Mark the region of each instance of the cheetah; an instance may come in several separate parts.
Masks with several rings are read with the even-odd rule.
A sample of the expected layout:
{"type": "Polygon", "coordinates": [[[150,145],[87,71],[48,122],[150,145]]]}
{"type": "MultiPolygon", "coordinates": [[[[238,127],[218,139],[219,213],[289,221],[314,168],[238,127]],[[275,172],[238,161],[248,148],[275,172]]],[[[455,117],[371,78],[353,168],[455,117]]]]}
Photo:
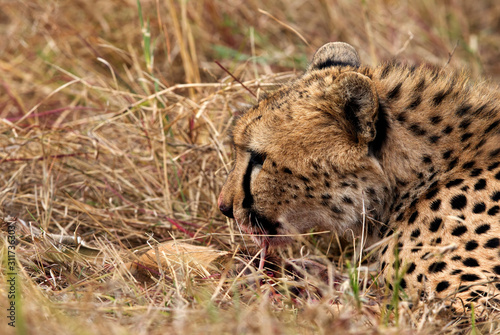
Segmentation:
{"type": "Polygon", "coordinates": [[[335,42],[320,47],[302,76],[263,97],[235,122],[232,139],[235,156],[235,163],[219,196],[218,205],[223,214],[233,219],[263,247],[291,243],[294,234],[310,232],[312,228],[342,233],[349,230],[358,235],[362,233],[364,223],[372,241],[378,241],[381,274],[390,288],[398,277],[401,290],[414,301],[451,301],[450,309],[484,306],[495,302],[500,290],[500,101],[497,88],[483,83],[473,83],[466,75],[427,65],[411,66],[390,62],[375,67],[363,66],[355,49],[347,43],[335,42]]]}

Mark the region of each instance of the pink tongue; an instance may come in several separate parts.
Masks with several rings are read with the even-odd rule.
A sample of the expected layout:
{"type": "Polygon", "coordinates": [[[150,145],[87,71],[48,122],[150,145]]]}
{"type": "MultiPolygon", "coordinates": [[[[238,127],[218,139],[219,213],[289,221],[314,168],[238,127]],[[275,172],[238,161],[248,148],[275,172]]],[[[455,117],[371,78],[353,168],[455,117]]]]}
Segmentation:
{"type": "Polygon", "coordinates": [[[266,255],[267,253],[268,244],[264,239],[262,242],[262,249],[260,255],[260,259],[259,266],[258,270],[261,271],[263,270],[265,262],[266,255]]]}

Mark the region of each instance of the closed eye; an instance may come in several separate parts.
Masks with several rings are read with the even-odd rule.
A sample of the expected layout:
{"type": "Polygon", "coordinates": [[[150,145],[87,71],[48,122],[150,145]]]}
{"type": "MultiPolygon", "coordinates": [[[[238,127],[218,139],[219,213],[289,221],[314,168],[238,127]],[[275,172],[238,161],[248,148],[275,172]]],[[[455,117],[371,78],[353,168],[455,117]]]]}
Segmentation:
{"type": "Polygon", "coordinates": [[[249,151],[250,153],[250,165],[260,167],[263,165],[266,159],[266,155],[264,154],[258,153],[253,151],[249,151]]]}

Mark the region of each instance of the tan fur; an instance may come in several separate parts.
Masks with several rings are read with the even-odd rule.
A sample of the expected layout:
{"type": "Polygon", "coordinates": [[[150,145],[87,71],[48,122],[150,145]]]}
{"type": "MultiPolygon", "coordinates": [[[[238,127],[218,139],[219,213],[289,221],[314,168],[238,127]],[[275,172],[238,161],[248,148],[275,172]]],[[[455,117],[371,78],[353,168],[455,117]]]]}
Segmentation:
{"type": "Polygon", "coordinates": [[[258,243],[280,244],[291,241],[290,234],[306,232],[313,228],[328,229],[342,233],[348,228],[359,234],[365,212],[371,236],[383,239],[380,257],[386,282],[392,285],[398,262],[403,291],[412,299],[454,298],[454,307],[464,306],[471,302],[491,303],[498,293],[500,269],[500,165],[493,164],[500,161],[500,107],[497,89],[470,83],[465,75],[450,73],[424,66],[416,68],[387,64],[375,68],[359,67],[357,55],[344,46],[330,44],[321,49],[304,75],[259,102],[238,120],[233,131],[236,162],[220,195],[219,206],[226,215],[233,216],[244,229],[255,234],[270,234],[268,238],[256,238],[258,243]]]}

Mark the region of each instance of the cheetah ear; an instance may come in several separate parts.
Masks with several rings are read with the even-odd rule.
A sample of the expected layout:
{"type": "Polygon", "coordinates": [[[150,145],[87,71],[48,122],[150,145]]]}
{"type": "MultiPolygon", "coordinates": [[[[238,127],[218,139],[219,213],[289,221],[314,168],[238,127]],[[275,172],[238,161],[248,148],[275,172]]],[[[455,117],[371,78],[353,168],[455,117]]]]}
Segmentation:
{"type": "Polygon", "coordinates": [[[316,51],[310,64],[307,71],[318,70],[330,67],[337,66],[343,66],[341,67],[350,66],[356,68],[360,66],[360,60],[358,55],[355,49],[350,45],[346,43],[342,42],[331,42],[326,44],[321,47],[316,51]]]}
{"type": "Polygon", "coordinates": [[[359,73],[350,71],[341,74],[334,80],[333,87],[334,100],[344,114],[349,132],[352,133],[355,141],[363,143],[369,143],[376,139],[376,123],[378,115],[378,96],[373,82],[367,77],[359,73]]]}

